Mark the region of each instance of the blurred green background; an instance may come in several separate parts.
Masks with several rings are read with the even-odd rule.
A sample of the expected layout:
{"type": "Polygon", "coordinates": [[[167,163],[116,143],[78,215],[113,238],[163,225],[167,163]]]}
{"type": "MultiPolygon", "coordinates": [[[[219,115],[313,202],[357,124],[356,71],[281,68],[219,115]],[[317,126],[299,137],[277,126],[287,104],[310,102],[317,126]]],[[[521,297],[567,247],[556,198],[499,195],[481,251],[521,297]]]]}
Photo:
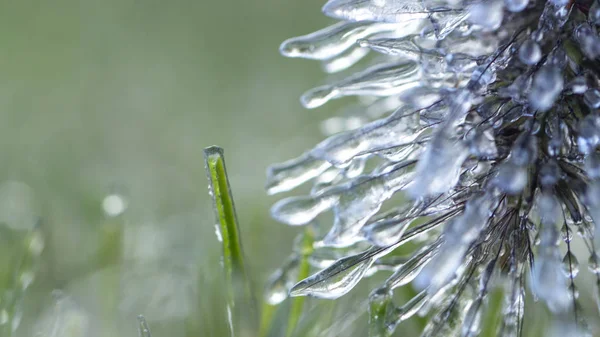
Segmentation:
{"type": "MultiPolygon", "coordinates": [[[[325,80],[317,63],[280,57],[277,47],[284,39],[314,31],[332,22],[320,14],[321,0],[199,1],[195,0],[15,1],[0,1],[0,272],[2,291],[10,297],[17,281],[21,281],[32,264],[36,279],[24,295],[22,307],[11,307],[10,314],[24,313],[16,336],[68,337],[73,336],[137,336],[136,315],[145,314],[155,337],[227,336],[227,326],[220,264],[221,248],[217,242],[202,155],[203,147],[215,144],[225,148],[227,166],[240,219],[243,244],[258,299],[269,274],[287,258],[299,229],[275,223],[268,215],[269,206],[280,197],[267,197],[264,188],[266,166],[295,157],[321,139],[318,122],[336,113],[336,103],[316,111],[304,111],[297,100],[301,92],[325,80]],[[31,228],[41,219],[39,230],[45,239],[45,249],[37,261],[27,261],[31,228]],[[126,210],[117,217],[106,216],[101,204],[111,195],[125,202],[126,210]]],[[[363,280],[358,288],[337,302],[309,300],[297,336],[314,335],[325,337],[366,335],[366,300],[369,291],[381,278],[363,280]]],[[[276,314],[272,336],[284,335],[286,304],[276,314]]],[[[414,336],[422,320],[404,322],[397,336],[414,336]]],[[[399,293],[405,301],[410,294],[399,293]]]]}
{"type": "Polygon", "coordinates": [[[242,238],[255,286],[259,294],[267,277],[288,255],[298,230],[275,223],[268,215],[269,206],[278,198],[267,196],[264,190],[266,165],[292,158],[320,140],[318,122],[333,110],[303,111],[298,101],[299,94],[324,79],[317,63],[281,58],[277,47],[286,38],[316,30],[331,22],[320,14],[321,1],[290,1],[268,0],[244,1],[207,1],[203,0],[11,1],[0,1],[0,157],[0,203],[2,234],[0,239],[3,285],[6,290],[19,272],[18,263],[23,253],[22,239],[39,215],[46,244],[33,285],[25,293],[24,315],[16,336],[124,336],[136,336],[136,314],[146,315],[155,336],[225,336],[227,332],[219,264],[221,251],[214,233],[214,219],[208,194],[201,149],[214,143],[225,148],[228,169],[242,229],[242,238]],[[121,195],[128,209],[117,218],[106,217],[101,202],[109,195],[121,195]],[[56,302],[50,292],[60,288],[67,297],[56,302]]]}

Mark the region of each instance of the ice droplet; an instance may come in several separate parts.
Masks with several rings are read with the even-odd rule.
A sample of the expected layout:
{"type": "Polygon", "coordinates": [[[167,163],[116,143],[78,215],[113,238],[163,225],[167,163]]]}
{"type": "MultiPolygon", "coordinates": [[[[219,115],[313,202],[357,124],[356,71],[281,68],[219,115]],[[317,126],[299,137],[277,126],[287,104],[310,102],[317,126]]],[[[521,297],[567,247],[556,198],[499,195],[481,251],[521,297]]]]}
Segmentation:
{"type": "Polygon", "coordinates": [[[369,50],[365,48],[355,47],[357,48],[352,48],[336,57],[322,62],[322,68],[325,72],[330,74],[340,72],[349,68],[357,63],[362,59],[368,54],[369,50]]]}
{"type": "Polygon", "coordinates": [[[531,38],[529,38],[523,42],[519,49],[519,58],[522,63],[529,65],[533,65],[540,61],[542,54],[541,48],[538,43],[531,38]]]}
{"type": "Polygon", "coordinates": [[[374,260],[369,251],[361,253],[343,258],[337,261],[329,267],[295,284],[290,291],[290,296],[311,296],[328,299],[335,299],[340,297],[350,291],[360,280],[371,266],[374,260]]]}
{"type": "Polygon", "coordinates": [[[397,62],[372,66],[334,84],[321,86],[310,90],[303,94],[300,100],[304,107],[308,109],[313,109],[323,105],[331,100],[347,96],[361,95],[384,96],[398,95],[411,88],[419,86],[421,75],[421,69],[416,62],[406,62],[397,62]]]}
{"type": "Polygon", "coordinates": [[[568,251],[565,255],[562,261],[563,265],[563,270],[565,274],[568,278],[574,278],[578,275],[579,271],[579,264],[578,260],[574,254],[570,251],[568,251]]]}
{"type": "Polygon", "coordinates": [[[551,108],[561,92],[563,88],[564,82],[563,76],[558,68],[551,66],[543,66],[536,74],[533,80],[532,88],[529,97],[529,102],[533,108],[542,111],[546,111],[551,108]]]}

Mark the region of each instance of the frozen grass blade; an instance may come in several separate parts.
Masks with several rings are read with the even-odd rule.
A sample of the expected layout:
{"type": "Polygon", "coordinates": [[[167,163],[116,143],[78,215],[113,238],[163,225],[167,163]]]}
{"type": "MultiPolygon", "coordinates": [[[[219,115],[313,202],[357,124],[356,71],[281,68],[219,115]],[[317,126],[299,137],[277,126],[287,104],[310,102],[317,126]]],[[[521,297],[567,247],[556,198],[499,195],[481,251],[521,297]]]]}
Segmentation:
{"type": "MultiPolygon", "coordinates": [[[[308,277],[310,272],[309,256],[313,253],[314,233],[311,227],[308,227],[304,233],[301,245],[301,259],[298,274],[298,281],[302,280],[308,277]]],[[[305,298],[306,297],[296,297],[292,299],[286,332],[286,337],[292,337],[294,332],[302,314],[305,298]]]]}
{"type": "Polygon", "coordinates": [[[13,336],[20,325],[23,312],[23,303],[28,289],[35,280],[40,258],[44,248],[44,237],[41,228],[40,222],[20,241],[19,246],[20,250],[13,261],[12,268],[8,275],[8,279],[4,281],[3,287],[0,300],[0,311],[2,315],[2,319],[0,323],[0,336],[7,337],[13,336]]]}
{"type": "Polygon", "coordinates": [[[139,328],[138,326],[139,332],[139,337],[151,337],[151,333],[148,325],[143,315],[139,315],[138,318],[139,328]]]}
{"type": "Polygon", "coordinates": [[[240,326],[246,322],[253,325],[254,303],[243,255],[236,212],[225,165],[223,148],[212,146],[204,149],[205,166],[209,183],[209,193],[212,198],[219,234],[223,249],[223,266],[227,291],[228,318],[231,336],[239,336],[240,326]]]}

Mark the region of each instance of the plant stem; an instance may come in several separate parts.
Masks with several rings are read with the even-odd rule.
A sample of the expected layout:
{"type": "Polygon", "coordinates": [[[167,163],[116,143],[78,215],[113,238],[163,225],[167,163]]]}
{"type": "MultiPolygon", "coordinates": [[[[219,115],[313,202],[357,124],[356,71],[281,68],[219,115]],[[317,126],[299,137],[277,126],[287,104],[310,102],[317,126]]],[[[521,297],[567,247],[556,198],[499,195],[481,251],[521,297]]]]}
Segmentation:
{"type": "Polygon", "coordinates": [[[223,268],[227,290],[227,299],[229,327],[231,336],[240,336],[240,325],[244,325],[244,321],[253,324],[254,311],[254,302],[244,260],[236,212],[225,165],[223,148],[212,146],[204,150],[205,165],[209,184],[209,192],[213,200],[213,206],[223,249],[223,268]]]}

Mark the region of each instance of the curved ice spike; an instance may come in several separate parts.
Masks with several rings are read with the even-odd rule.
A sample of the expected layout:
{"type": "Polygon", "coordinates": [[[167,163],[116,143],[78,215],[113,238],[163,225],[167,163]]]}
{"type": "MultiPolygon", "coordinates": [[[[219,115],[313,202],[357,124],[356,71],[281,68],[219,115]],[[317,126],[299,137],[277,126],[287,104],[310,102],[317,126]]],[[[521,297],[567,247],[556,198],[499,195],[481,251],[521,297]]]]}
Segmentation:
{"type": "Polygon", "coordinates": [[[328,169],[332,165],[325,161],[312,157],[308,152],[298,157],[279,164],[270,165],[267,169],[267,181],[266,186],[268,195],[288,191],[320,175],[328,169]]]}
{"type": "Polygon", "coordinates": [[[385,149],[408,144],[414,141],[426,129],[419,125],[419,115],[417,111],[412,111],[407,107],[394,112],[390,117],[372,122],[355,130],[337,134],[330,137],[320,143],[309,152],[313,157],[327,161],[336,166],[344,165],[358,155],[374,152],[380,149],[385,149]]]}
{"type": "Polygon", "coordinates": [[[329,267],[295,284],[290,291],[290,296],[310,296],[328,299],[335,299],[340,297],[348,292],[357,284],[374,262],[374,257],[370,251],[362,253],[340,259],[329,267]]]}
{"type": "Polygon", "coordinates": [[[329,0],[322,9],[323,13],[331,17],[342,20],[351,21],[372,21],[383,22],[400,23],[412,20],[423,19],[428,18],[432,13],[441,12],[461,12],[461,10],[456,10],[443,8],[431,9],[426,6],[424,2],[409,0],[329,0]]]}
{"type": "Polygon", "coordinates": [[[329,60],[343,53],[355,45],[356,41],[375,34],[394,31],[398,29],[398,25],[366,22],[340,22],[307,35],[291,38],[282,43],[279,50],[282,55],[288,57],[294,57],[318,60],[329,60]]]}
{"type": "Polygon", "coordinates": [[[385,281],[385,284],[392,289],[402,286],[411,282],[419,273],[422,269],[432,258],[439,250],[442,241],[439,240],[429,246],[418,251],[404,264],[385,281]]]}
{"type": "Polygon", "coordinates": [[[333,206],[339,197],[335,194],[329,193],[330,194],[324,193],[316,197],[307,196],[291,197],[281,200],[272,206],[271,211],[272,217],[278,221],[292,226],[305,225],[309,223],[321,213],[327,210],[333,206]]]}
{"type": "Polygon", "coordinates": [[[369,50],[365,48],[355,47],[348,50],[334,58],[328,60],[324,60],[321,65],[322,68],[325,72],[330,74],[340,72],[349,68],[357,63],[361,60],[368,54],[369,50]]]}
{"type": "Polygon", "coordinates": [[[312,109],[321,106],[331,100],[346,96],[362,95],[383,96],[397,95],[402,93],[409,89],[414,88],[420,85],[421,75],[421,68],[418,63],[410,61],[394,62],[381,65],[376,65],[368,68],[334,84],[321,86],[310,90],[301,96],[301,102],[305,108],[312,109]]]}

